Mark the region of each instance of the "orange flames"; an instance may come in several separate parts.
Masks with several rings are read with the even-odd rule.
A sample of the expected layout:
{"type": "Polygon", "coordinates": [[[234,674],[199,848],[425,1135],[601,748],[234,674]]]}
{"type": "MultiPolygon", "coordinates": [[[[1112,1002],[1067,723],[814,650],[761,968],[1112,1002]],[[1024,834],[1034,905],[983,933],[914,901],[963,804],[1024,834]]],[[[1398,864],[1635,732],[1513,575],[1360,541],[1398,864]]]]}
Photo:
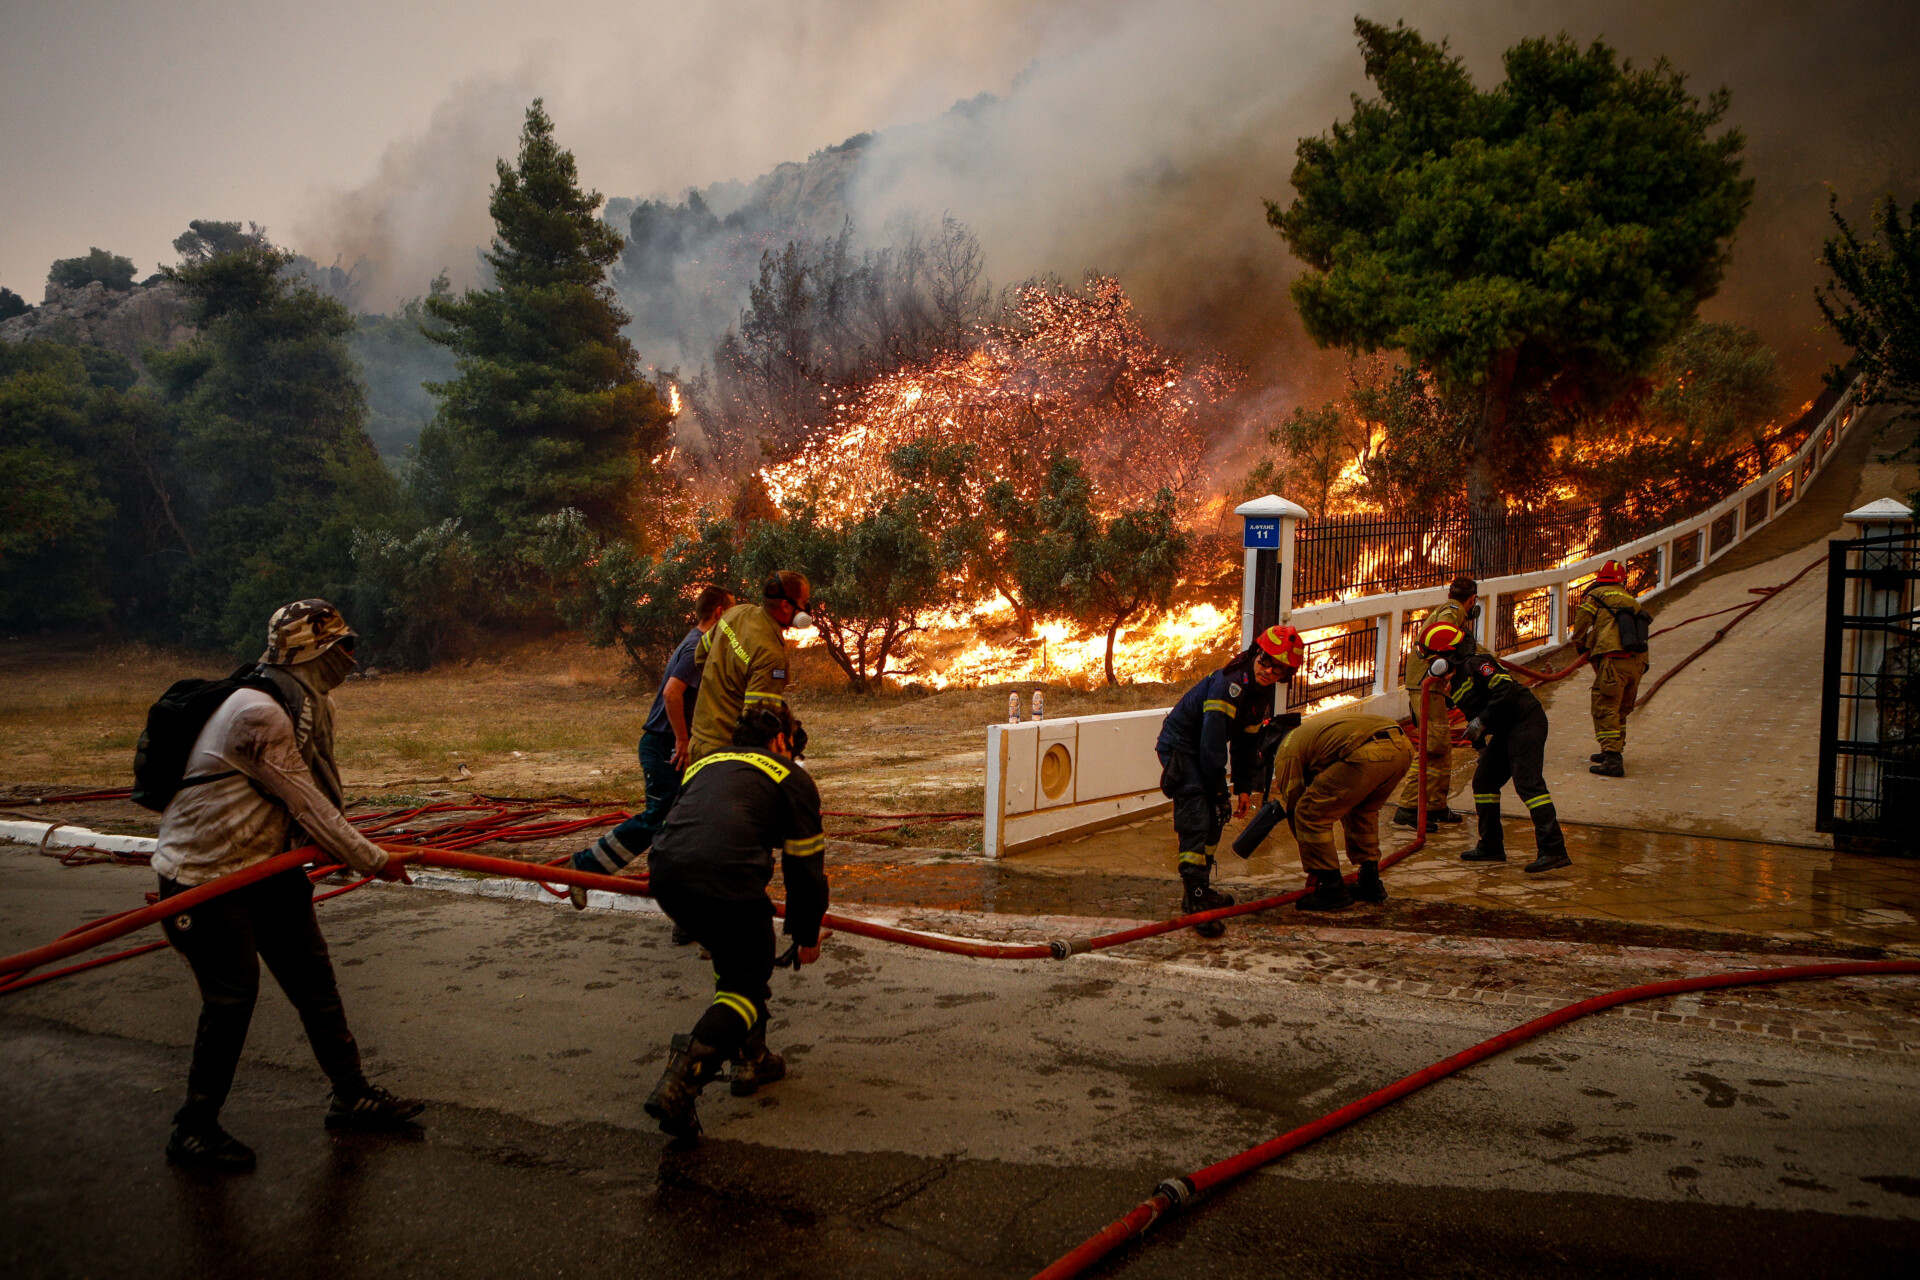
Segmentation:
{"type": "Polygon", "coordinates": [[[1028,493],[1039,484],[1050,456],[1059,451],[1080,459],[1101,496],[1112,502],[1139,501],[1165,486],[1190,503],[1202,477],[1202,461],[1214,426],[1210,414],[1231,387],[1232,376],[1209,363],[1193,366],[1156,346],[1141,330],[1131,302],[1116,280],[1093,275],[1081,291],[1034,284],[1020,290],[1008,321],[986,327],[978,346],[875,379],[841,406],[831,427],[786,461],[760,469],[759,476],[775,503],[807,499],[836,516],[858,511],[889,487],[888,454],[916,441],[973,445],[982,483],[1005,478],[1028,493]]]}

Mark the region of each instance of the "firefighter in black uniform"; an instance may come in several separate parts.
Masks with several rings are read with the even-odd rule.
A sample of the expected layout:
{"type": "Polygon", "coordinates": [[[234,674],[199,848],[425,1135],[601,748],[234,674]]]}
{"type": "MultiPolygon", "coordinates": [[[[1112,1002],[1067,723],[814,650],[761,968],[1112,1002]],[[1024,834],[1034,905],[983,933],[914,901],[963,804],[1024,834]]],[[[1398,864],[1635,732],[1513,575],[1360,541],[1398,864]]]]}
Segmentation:
{"type": "MultiPolygon", "coordinates": [[[[1232,812],[1232,793],[1247,797],[1261,788],[1260,730],[1272,711],[1271,686],[1289,681],[1304,657],[1304,641],[1294,627],[1282,625],[1268,628],[1256,638],[1255,644],[1190,689],[1167,715],[1155,747],[1163,768],[1160,791],[1174,801],[1174,825],[1178,843],[1177,865],[1184,889],[1182,912],[1188,914],[1234,905],[1234,897],[1209,886],[1214,849],[1232,812]]],[[[1200,935],[1215,938],[1225,932],[1224,922],[1210,921],[1194,926],[1200,935]]]]}
{"type": "Polygon", "coordinates": [[[688,1034],[673,1036],[667,1068],[644,1106],[666,1134],[689,1138],[701,1131],[695,1105],[702,1088],[732,1060],[731,1093],[744,1097],[785,1076],[785,1061],[766,1047],[769,983],[774,967],[773,904],[766,891],[773,872],[772,850],[780,849],[786,897],[785,933],[792,938],[796,967],[818,960],[820,927],[829,900],[819,796],[815,784],[799,761],[806,735],[784,706],[746,710],[732,736],[732,749],[706,754],[687,768],[681,793],[648,852],[652,889],[663,911],[711,954],[715,976],[715,998],[688,1034]]]}
{"type": "Polygon", "coordinates": [[[1523,869],[1533,874],[1571,865],[1554,805],[1541,773],[1549,725],[1537,696],[1506,672],[1495,655],[1477,651],[1470,636],[1448,623],[1424,632],[1420,642],[1436,660],[1431,672],[1449,679],[1449,701],[1467,716],[1466,735],[1480,756],[1472,780],[1478,825],[1478,845],[1461,856],[1469,862],[1506,862],[1500,812],[1500,790],[1510,778],[1516,792],[1528,810],[1536,831],[1536,858],[1523,869]]]}

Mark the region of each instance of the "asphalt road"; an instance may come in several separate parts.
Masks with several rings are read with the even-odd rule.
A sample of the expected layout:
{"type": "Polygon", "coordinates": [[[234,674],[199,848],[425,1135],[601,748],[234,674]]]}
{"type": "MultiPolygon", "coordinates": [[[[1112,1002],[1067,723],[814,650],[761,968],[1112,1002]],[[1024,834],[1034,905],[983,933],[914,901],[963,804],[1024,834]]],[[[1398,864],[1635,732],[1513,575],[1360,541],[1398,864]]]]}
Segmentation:
{"type": "MultiPolygon", "coordinates": [[[[524,1275],[1024,1277],[1146,1195],[1154,1183],[1282,1131],[1520,1020],[1511,1010],[1291,984],[1244,952],[1224,969],[1103,958],[994,965],[838,938],[819,967],[777,976],[772,1041],[792,1058],[793,1077],[751,1101],[710,1090],[701,1107],[710,1137],[693,1150],[670,1148],[638,1109],[672,1032],[689,1026],[708,997],[709,970],[693,951],[671,947],[664,920],[374,887],[320,908],[373,1077],[433,1101],[418,1139],[334,1138],[319,1127],[325,1088],[283,998],[265,993],[227,1123],[262,1154],[256,1174],[215,1181],[169,1169],[160,1153],[180,1088],[196,1002],[182,961],[165,951],[7,998],[0,1011],[0,1266],[8,1276],[524,1275]]],[[[1601,1019],[1574,1026],[1439,1085],[1244,1182],[1119,1256],[1105,1273],[1131,1275],[1909,1275],[1920,1252],[1920,1070],[1904,1057],[1601,1019]]],[[[137,898],[146,874],[107,867],[68,871],[18,850],[0,852],[0,949],[10,951],[137,898]]]]}

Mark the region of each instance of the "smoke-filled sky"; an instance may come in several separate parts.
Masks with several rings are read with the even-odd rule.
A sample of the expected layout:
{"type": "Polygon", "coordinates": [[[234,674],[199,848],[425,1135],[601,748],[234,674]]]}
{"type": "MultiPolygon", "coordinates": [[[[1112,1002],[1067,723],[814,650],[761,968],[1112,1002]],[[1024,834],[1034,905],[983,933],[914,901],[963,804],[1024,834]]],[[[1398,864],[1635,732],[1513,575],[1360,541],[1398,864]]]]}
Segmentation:
{"type": "Polygon", "coordinates": [[[1300,341],[1282,292],[1292,265],[1262,216],[1261,197],[1286,198],[1295,142],[1346,114],[1348,94],[1367,91],[1351,29],[1353,10],[1450,38],[1484,87],[1499,80],[1498,52],[1519,38],[1566,30],[1581,41],[1601,36],[1641,63],[1668,55],[1702,92],[1726,84],[1759,188],[1724,291],[1708,314],[1758,326],[1804,376],[1830,355],[1810,298],[1829,182],[1853,213],[1880,190],[1920,200],[1920,7],[1909,0],[1580,2],[1573,0],[1358,0],[1350,7],[1300,0],[550,0],[546,3],[240,0],[1,0],[0,282],[38,302],[48,262],[101,245],[153,269],[191,217],[252,220],[319,262],[367,260],[375,305],[420,292],[439,269],[470,279],[495,157],[511,154],[527,100],[543,95],[588,184],[611,196],[679,195],[686,187],[751,177],[865,130],[886,130],[856,189],[859,221],[875,229],[895,210],[957,215],[979,229],[996,283],[1048,270],[1072,279],[1093,266],[1118,274],[1163,332],[1220,346],[1251,365],[1300,341]],[[951,103],[985,93],[1002,100],[987,111],[945,116],[951,103]]]}

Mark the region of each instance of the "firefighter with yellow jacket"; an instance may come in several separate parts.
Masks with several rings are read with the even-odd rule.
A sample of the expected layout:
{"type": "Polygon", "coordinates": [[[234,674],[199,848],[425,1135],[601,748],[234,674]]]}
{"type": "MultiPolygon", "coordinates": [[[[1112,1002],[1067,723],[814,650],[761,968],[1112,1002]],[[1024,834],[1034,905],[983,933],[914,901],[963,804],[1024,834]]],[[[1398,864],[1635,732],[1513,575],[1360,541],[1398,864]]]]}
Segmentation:
{"type": "Polygon", "coordinates": [[[1274,760],[1273,796],[1286,809],[1304,867],[1313,882],[1313,891],[1295,904],[1299,910],[1332,911],[1351,905],[1355,898],[1380,903],[1388,896],[1379,876],[1379,815],[1412,763],[1413,749],[1398,721],[1349,707],[1309,717],[1283,739],[1274,760]],[[1359,869],[1358,881],[1351,891],[1343,880],[1332,828],[1337,822],[1344,831],[1348,859],[1359,869]]]}
{"type": "Polygon", "coordinates": [[[1627,588],[1624,565],[1611,559],[1602,566],[1574,614],[1569,634],[1577,651],[1589,657],[1594,673],[1590,706],[1599,751],[1591,756],[1590,773],[1606,777],[1624,777],[1625,721],[1635,707],[1639,682],[1648,668],[1647,635],[1648,615],[1642,610],[1636,595],[1627,588]]]}
{"type": "Polygon", "coordinates": [[[701,663],[701,679],[691,727],[691,762],[728,748],[744,710],[766,709],[777,714],[787,711],[785,693],[789,678],[789,661],[783,633],[789,627],[807,627],[813,622],[805,611],[810,598],[810,584],[803,574],[784,570],[769,574],[762,586],[762,603],[740,603],[725,611],[700,642],[697,656],[701,663]]]}
{"type": "MultiPolygon", "coordinates": [[[[1418,726],[1425,723],[1433,727],[1426,733],[1425,749],[1429,823],[1455,824],[1464,821],[1464,815],[1452,811],[1448,803],[1452,773],[1451,740],[1446,686],[1443,680],[1422,697],[1421,686],[1431,663],[1422,645],[1416,642],[1406,657],[1404,683],[1415,728],[1414,741],[1419,742],[1418,726]]],[[[1447,599],[1424,615],[1418,635],[1422,637],[1435,626],[1449,625],[1470,636],[1472,621],[1479,616],[1476,580],[1461,575],[1450,584],[1447,599]]],[[[1398,799],[1393,822],[1406,827],[1416,826],[1419,800],[1418,771],[1410,772],[1398,799]]]]}

